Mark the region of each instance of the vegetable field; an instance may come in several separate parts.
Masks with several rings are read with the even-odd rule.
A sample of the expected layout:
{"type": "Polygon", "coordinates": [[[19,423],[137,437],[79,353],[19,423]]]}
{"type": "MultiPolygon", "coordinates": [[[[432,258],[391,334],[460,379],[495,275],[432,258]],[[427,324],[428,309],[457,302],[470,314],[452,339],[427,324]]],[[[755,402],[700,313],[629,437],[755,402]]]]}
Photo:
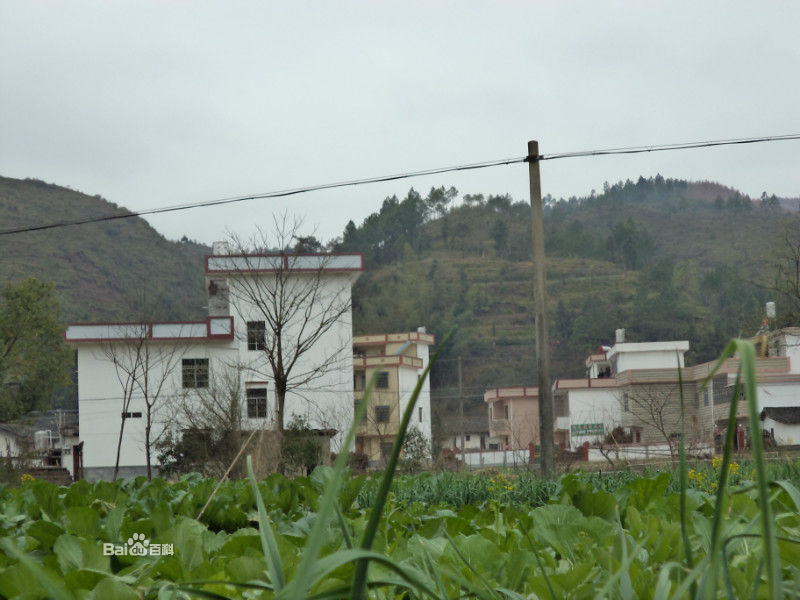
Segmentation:
{"type": "MultiPolygon", "coordinates": [[[[246,598],[318,599],[411,598],[549,599],[800,598],[800,462],[765,462],[761,436],[752,436],[752,461],[741,465],[732,460],[734,428],[727,431],[723,454],[710,465],[688,465],[682,443],[678,470],[659,473],[572,474],[547,482],[530,475],[473,475],[447,474],[394,477],[403,440],[426,369],[403,415],[395,444],[384,472],[372,479],[348,476],[345,452],[338,456],[332,468],[319,468],[308,478],[287,479],[277,474],[257,482],[248,459],[250,479],[220,484],[191,475],[173,484],[162,480],[89,483],[82,481],[63,489],[35,479],[0,491],[0,596],[27,599],[246,598]]],[[[729,423],[736,423],[740,395],[745,398],[751,430],[758,431],[754,347],[736,339],[724,350],[720,362],[737,352],[742,365],[731,394],[729,423]]],[[[350,448],[376,380],[373,376],[343,445],[350,448]]]]}
{"type": "MultiPolygon", "coordinates": [[[[372,550],[388,562],[371,564],[367,584],[369,597],[590,598],[654,598],[687,597],[698,573],[685,567],[677,475],[671,471],[646,475],[581,473],[564,476],[556,483],[542,481],[529,474],[428,474],[398,477],[382,516],[372,550]]],[[[0,594],[12,598],[101,598],[276,597],[282,582],[293,582],[333,470],[321,467],[308,478],[287,479],[276,474],[257,484],[274,535],[275,557],[263,543],[253,485],[247,481],[225,482],[199,520],[195,519],[217,483],[191,475],[171,484],[162,480],[88,484],[81,481],[66,489],[38,480],[0,491],[0,594]],[[138,533],[152,545],[171,544],[173,555],[104,556],[102,544],[124,545],[138,533]]],[[[319,556],[308,579],[307,597],[325,598],[350,597],[358,541],[362,538],[379,481],[361,476],[346,479],[337,494],[334,515],[324,527],[319,556]]],[[[726,541],[717,597],[750,598],[757,582],[762,581],[757,597],[767,594],[762,543],[758,536],[758,498],[749,475],[749,464],[734,467],[738,477],[726,496],[722,536],[726,541]]],[[[787,540],[800,538],[799,462],[770,463],[770,477],[780,478],[771,491],[785,593],[800,595],[800,545],[787,540]]],[[[703,476],[687,490],[688,538],[692,554],[698,562],[709,555],[714,497],[704,482],[719,477],[719,466],[705,465],[692,469],[703,476]]]]}

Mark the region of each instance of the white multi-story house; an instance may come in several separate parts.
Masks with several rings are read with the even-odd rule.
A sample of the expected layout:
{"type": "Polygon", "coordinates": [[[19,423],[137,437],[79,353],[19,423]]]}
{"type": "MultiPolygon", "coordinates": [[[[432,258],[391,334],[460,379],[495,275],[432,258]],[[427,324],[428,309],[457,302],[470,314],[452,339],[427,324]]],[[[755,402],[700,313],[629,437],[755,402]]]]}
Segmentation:
{"type": "Polygon", "coordinates": [[[198,322],[81,323],[68,325],[66,340],[77,350],[79,415],[85,478],[90,479],[111,478],[119,452],[119,477],[144,474],[149,448],[151,464],[158,465],[153,445],[167,430],[179,434],[183,425],[175,406],[186,409],[201,401],[211,387],[223,380],[240,395],[243,429],[274,429],[280,416],[285,425],[299,416],[313,428],[338,431],[334,448],[352,421],[353,407],[351,286],[363,270],[362,254],[290,254],[230,255],[225,244],[217,244],[206,260],[206,280],[208,292],[208,318],[198,322]],[[278,414],[276,387],[268,355],[270,351],[292,365],[282,415],[278,414]],[[275,303],[278,307],[280,336],[275,333],[275,303]]]}

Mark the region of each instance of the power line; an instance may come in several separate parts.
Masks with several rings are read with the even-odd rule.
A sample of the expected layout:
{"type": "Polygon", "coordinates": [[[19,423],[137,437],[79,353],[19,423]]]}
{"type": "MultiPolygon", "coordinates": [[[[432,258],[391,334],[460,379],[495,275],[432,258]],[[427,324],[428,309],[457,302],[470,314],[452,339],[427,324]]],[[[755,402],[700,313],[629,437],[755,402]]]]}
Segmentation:
{"type": "Polygon", "coordinates": [[[768,136],[749,138],[738,138],[723,140],[715,140],[643,146],[591,150],[540,155],[536,157],[526,157],[526,163],[534,159],[541,161],[567,158],[627,154],[633,154],[664,151],[694,149],[718,146],[748,144],[779,141],[800,140],[800,134],[785,134],[787,135],[768,136]]]}
{"type": "Polygon", "coordinates": [[[123,219],[146,215],[158,214],[205,207],[218,206],[252,200],[283,197],[316,191],[352,186],[362,185],[451,172],[481,169],[491,167],[525,162],[525,157],[511,158],[416,171],[398,174],[381,176],[315,185],[243,196],[238,196],[202,202],[184,204],[129,212],[121,214],[58,222],[42,225],[4,230],[0,230],[0,235],[7,235],[51,229],[69,226],[123,219]]]}
{"type": "Polygon", "coordinates": [[[784,135],[680,143],[567,152],[533,156],[517,157],[420,170],[388,175],[341,181],[248,195],[231,197],[201,202],[188,203],[105,216],[55,222],[42,225],[0,230],[0,236],[37,231],[158,214],[198,208],[217,206],[252,200],[284,197],[317,191],[370,184],[453,172],[482,169],[525,162],[621,154],[633,154],[664,151],[693,149],[717,146],[749,144],[800,139],[800,134],[788,134],[784,135]]]}

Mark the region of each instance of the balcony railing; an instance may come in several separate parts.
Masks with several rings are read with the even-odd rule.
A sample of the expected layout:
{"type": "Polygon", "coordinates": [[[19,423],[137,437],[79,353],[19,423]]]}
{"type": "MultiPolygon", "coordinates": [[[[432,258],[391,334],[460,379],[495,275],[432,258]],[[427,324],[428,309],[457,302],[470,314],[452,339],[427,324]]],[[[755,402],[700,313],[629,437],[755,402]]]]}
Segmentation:
{"type": "Polygon", "coordinates": [[[506,432],[510,431],[510,425],[508,419],[492,419],[490,423],[491,431],[494,432],[506,432]]]}

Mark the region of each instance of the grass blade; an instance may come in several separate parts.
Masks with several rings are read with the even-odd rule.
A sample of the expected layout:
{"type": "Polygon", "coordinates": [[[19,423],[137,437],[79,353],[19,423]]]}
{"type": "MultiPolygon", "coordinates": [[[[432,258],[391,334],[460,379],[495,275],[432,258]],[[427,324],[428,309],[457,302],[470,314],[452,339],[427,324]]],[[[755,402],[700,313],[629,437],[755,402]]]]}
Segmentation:
{"type": "Polygon", "coordinates": [[[259,525],[259,531],[263,552],[266,560],[271,582],[276,591],[280,591],[285,585],[284,577],[281,560],[278,549],[271,521],[266,511],[264,504],[252,466],[252,458],[248,454],[247,459],[247,466],[249,477],[254,494],[258,513],[259,525]]]}
{"type": "MultiPolygon", "coordinates": [[[[687,513],[686,507],[688,482],[686,458],[685,437],[685,401],[683,381],[679,355],[676,355],[678,359],[678,372],[680,403],[680,423],[681,427],[680,450],[679,478],[680,480],[680,510],[681,532],[686,563],[689,570],[694,569],[694,562],[688,534],[687,513]]],[[[696,597],[697,592],[696,583],[693,583],[691,587],[691,596],[696,597]]]]}
{"type": "Polygon", "coordinates": [[[337,456],[331,474],[330,479],[320,503],[320,507],[312,529],[309,535],[303,555],[294,575],[291,585],[291,593],[287,594],[289,598],[300,600],[305,599],[312,584],[311,575],[324,540],[324,534],[334,511],[338,514],[346,542],[350,544],[349,536],[337,506],[339,492],[343,484],[344,474],[347,464],[349,448],[353,445],[357,431],[366,413],[369,397],[377,382],[377,372],[374,372],[365,390],[363,399],[356,410],[352,424],[342,444],[341,450],[337,456]]]}
{"type": "Polygon", "coordinates": [[[782,583],[777,541],[775,535],[771,504],[769,500],[760,418],[757,401],[756,386],[755,349],[751,342],[736,340],[737,347],[740,359],[740,370],[744,373],[745,385],[745,396],[748,409],[751,434],[751,447],[755,466],[760,504],[765,564],[769,589],[769,597],[775,600],[782,598],[782,583]]]}
{"type": "MultiPolygon", "coordinates": [[[[408,426],[423,384],[440,353],[453,334],[454,328],[445,336],[426,366],[415,387],[402,417],[394,445],[381,482],[361,543],[361,548],[368,551],[372,546],[388,496],[403,444],[408,426]]],[[[362,559],[357,565],[352,590],[352,600],[365,600],[366,585],[369,562],[362,559]]],[[[361,403],[366,404],[366,396],[361,403]]]]}

